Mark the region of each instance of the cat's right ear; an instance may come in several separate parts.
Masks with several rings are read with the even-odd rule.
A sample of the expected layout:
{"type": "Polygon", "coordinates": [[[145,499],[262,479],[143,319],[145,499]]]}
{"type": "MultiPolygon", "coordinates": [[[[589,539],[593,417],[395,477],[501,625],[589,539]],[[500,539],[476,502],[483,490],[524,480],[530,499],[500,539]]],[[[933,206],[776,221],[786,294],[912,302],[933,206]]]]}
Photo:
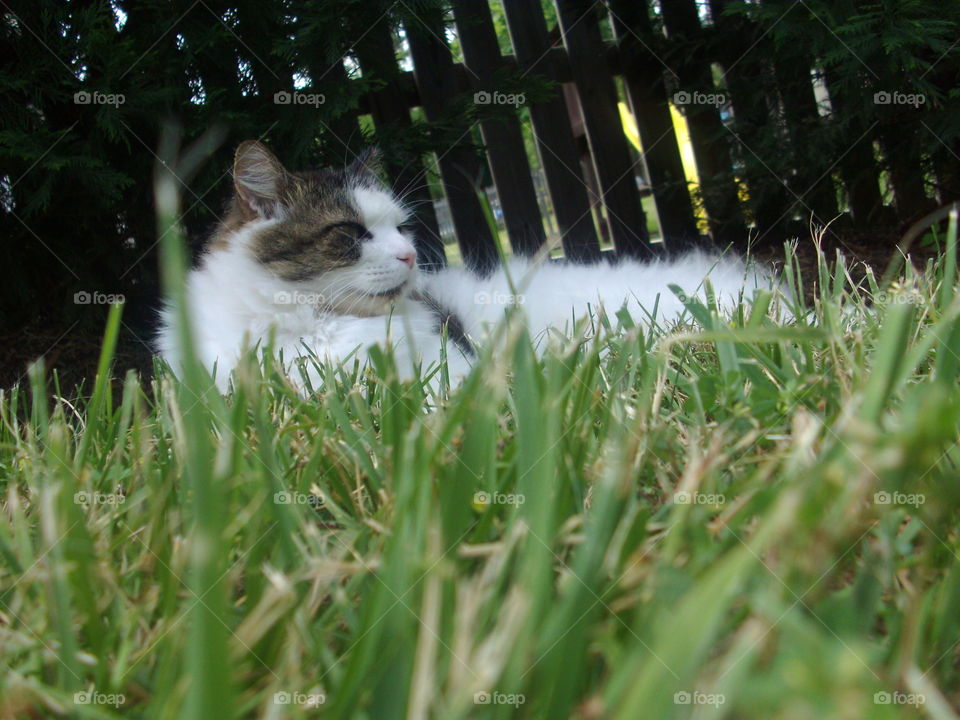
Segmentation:
{"type": "Polygon", "coordinates": [[[273,153],[264,145],[258,141],[248,140],[240,144],[235,155],[233,173],[236,194],[239,200],[244,215],[247,220],[276,218],[283,213],[282,191],[290,179],[287,171],[273,153]]]}

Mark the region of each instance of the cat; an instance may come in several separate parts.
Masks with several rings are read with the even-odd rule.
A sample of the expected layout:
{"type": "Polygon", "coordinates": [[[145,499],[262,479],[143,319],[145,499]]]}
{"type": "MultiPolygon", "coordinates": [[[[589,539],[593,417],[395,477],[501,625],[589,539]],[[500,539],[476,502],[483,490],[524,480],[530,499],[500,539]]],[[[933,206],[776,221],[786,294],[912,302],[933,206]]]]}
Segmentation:
{"type": "MultiPolygon", "coordinates": [[[[462,268],[446,268],[434,273],[419,271],[409,212],[383,182],[377,150],[366,151],[345,169],[289,172],[263,143],[247,140],[237,148],[233,167],[234,197],[198,266],[187,274],[186,300],[197,354],[223,392],[229,389],[231,373],[247,349],[266,345],[272,338],[274,351],[281,353],[298,388],[304,387],[291,365],[298,356],[339,363],[358,353],[362,360],[372,345],[392,345],[398,370],[410,378],[418,365],[425,369],[445,359],[451,379],[465,378],[490,329],[503,320],[508,307],[515,307],[541,348],[551,328],[569,332],[574,320],[604,310],[611,316],[625,305],[639,324],[669,323],[684,314],[684,304],[667,286],[676,283],[687,293],[703,295],[704,278],[708,276],[717,298],[729,304],[751,289],[771,285],[772,275],[737,259],[694,252],[676,259],[642,263],[627,259],[615,264],[582,265],[514,259],[485,278],[462,268]]],[[[157,343],[159,352],[176,371],[182,361],[177,315],[169,305],[161,310],[161,327],[157,343]]],[[[310,385],[320,386],[316,363],[307,362],[310,385]]]]}

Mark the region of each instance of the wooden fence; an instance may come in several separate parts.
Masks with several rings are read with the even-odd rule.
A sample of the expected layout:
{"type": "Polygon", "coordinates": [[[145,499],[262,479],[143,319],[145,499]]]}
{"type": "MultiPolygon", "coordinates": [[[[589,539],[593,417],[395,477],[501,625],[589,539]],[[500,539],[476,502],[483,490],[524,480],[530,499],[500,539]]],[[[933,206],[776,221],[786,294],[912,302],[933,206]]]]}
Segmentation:
{"type": "MultiPolygon", "coordinates": [[[[724,117],[732,113],[761,125],[768,120],[770,88],[758,89],[750,74],[761,70],[792,89],[787,108],[786,131],[822,121],[809,67],[780,67],[760,31],[744,20],[723,17],[724,0],[710,0],[709,7],[719,26],[741,39],[734,54],[717,58],[691,56],[669,71],[650,48],[655,31],[647,2],[638,0],[555,0],[559,27],[548,27],[540,0],[503,0],[513,54],[502,55],[488,0],[452,0],[453,22],[464,63],[455,63],[447,39],[445,16],[413,13],[404,28],[414,69],[409,73],[398,66],[389,22],[384,18],[371,28],[354,50],[362,72],[386,79],[386,85],[366,96],[358,112],[371,115],[376,126],[411,126],[410,107],[421,106],[428,121],[441,120],[452,97],[497,92],[498,71],[508,68],[554,81],[567,90],[527,105],[545,185],[566,257],[582,262],[600,258],[602,239],[609,239],[618,255],[652,257],[664,248],[699,241],[696,207],[701,208],[715,243],[743,245],[748,236],[786,228],[794,216],[826,222],[840,213],[838,197],[846,197],[848,214],[863,218],[884,208],[876,173],[864,180],[872,145],[866,140],[835,173],[847,186],[837,187],[831,168],[807,167],[805,158],[797,156],[796,191],[786,183],[740,177],[724,117]],[[692,102],[683,109],[701,184],[695,197],[687,180],[671,108],[678,87],[689,94],[715,92],[710,63],[725,65],[727,104],[692,102]],[[648,183],[665,243],[651,243],[637,177],[648,183]],[[619,109],[616,77],[635,120],[643,154],[634,151],[625,134],[619,109]],[[604,40],[601,12],[609,16],[612,40],[604,40]],[[756,43],[751,55],[740,55],[745,44],[756,43]]],[[[518,114],[479,123],[502,218],[513,252],[533,255],[546,241],[543,219],[518,114]]],[[[447,207],[466,264],[482,272],[497,263],[496,246],[475,181],[482,175],[482,158],[475,152],[468,124],[462,138],[436,156],[447,207]]],[[[442,264],[446,259],[437,217],[424,177],[423,166],[387,167],[396,190],[412,189],[424,265],[442,264]]],[[[658,4],[666,37],[690,38],[703,30],[696,0],[671,0],[658,4]]],[[[736,138],[749,149],[750,138],[736,138]]]]}

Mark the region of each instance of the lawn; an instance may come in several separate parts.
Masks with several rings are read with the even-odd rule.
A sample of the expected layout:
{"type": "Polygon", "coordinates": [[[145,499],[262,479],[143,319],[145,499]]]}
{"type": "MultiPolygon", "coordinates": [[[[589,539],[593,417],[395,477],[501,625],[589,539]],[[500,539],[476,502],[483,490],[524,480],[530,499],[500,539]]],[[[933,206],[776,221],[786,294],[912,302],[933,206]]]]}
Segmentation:
{"type": "Polygon", "coordinates": [[[303,400],[271,363],[242,365],[232,395],[215,394],[196,368],[179,381],[161,368],[149,386],[130,373],[114,395],[108,377],[120,320],[117,307],[106,329],[100,376],[84,401],[51,396],[39,364],[25,386],[0,394],[0,467],[5,519],[0,526],[0,649],[6,669],[0,681],[0,716],[112,718],[609,718],[957,718],[960,605],[958,446],[960,322],[955,227],[943,259],[888,286],[870,275],[855,292],[842,264],[822,257],[819,276],[799,278],[788,251],[785,275],[799,298],[799,283],[818,287],[814,303],[791,305],[797,321],[778,325],[766,317],[769,295],[727,318],[691,300],[692,325],[667,332],[637,328],[624,318],[606,318],[623,329],[537,359],[523,334],[511,335],[507,351],[483,357],[465,385],[446,392],[441,382],[398,382],[388,354],[375,358],[375,368],[327,367],[325,387],[303,400]]]}

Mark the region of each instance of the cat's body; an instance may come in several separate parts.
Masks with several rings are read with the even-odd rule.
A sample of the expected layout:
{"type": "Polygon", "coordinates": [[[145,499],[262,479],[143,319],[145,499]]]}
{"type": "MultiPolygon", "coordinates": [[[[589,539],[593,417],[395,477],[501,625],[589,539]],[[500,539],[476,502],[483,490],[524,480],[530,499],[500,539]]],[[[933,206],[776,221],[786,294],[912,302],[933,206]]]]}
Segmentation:
{"type": "MultiPolygon", "coordinates": [[[[313,355],[322,361],[338,362],[373,345],[393,345],[399,371],[409,375],[418,363],[425,368],[441,359],[443,333],[447,337],[446,352],[451,378],[467,374],[475,349],[514,304],[541,345],[548,328],[571,329],[574,321],[601,307],[612,315],[626,303],[639,324],[647,324],[656,308],[656,322],[670,323],[680,315],[684,306],[667,285],[678,284],[686,293],[703,295],[703,280],[707,275],[718,296],[728,303],[769,280],[765,273],[746,269],[740,261],[694,253],[676,260],[644,264],[632,262],[588,266],[515,260],[486,278],[460,268],[425,274],[416,269],[414,248],[405,227],[407,212],[379,182],[366,157],[343,172],[289,174],[262,145],[247,142],[239,148],[234,171],[237,193],[232,210],[201,263],[188,277],[187,302],[200,361],[216,373],[217,386],[227,389],[230,373],[247,348],[266,344],[269,338],[288,363],[300,355],[313,355]]],[[[162,354],[175,368],[180,362],[179,331],[171,308],[165,310],[158,344],[162,354]]]]}

